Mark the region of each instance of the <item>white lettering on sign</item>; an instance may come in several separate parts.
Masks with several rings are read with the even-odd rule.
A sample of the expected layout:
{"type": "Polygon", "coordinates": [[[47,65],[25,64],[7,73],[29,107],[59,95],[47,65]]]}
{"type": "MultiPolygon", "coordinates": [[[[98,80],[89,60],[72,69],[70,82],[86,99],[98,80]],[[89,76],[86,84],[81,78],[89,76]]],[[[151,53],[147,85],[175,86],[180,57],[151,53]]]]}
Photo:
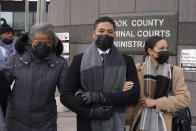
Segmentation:
{"type": "Polygon", "coordinates": [[[138,20],[132,20],[131,22],[131,26],[139,26],[137,27],[145,26],[143,27],[149,26],[147,27],[152,26],[163,26],[164,19],[140,19],[138,20]]]}
{"type": "Polygon", "coordinates": [[[166,37],[170,37],[171,33],[170,35],[170,30],[138,30],[137,32],[137,36],[140,37],[146,37],[157,36],[166,37]]]}
{"type": "Polygon", "coordinates": [[[123,26],[129,26],[127,24],[127,20],[119,20],[115,21],[116,26],[120,27],[123,26]]]}
{"type": "Polygon", "coordinates": [[[139,47],[143,48],[144,46],[144,42],[140,41],[114,41],[114,45],[117,47],[139,47]]]}
{"type": "Polygon", "coordinates": [[[135,36],[132,31],[116,31],[116,36],[119,37],[135,37],[135,36]]]}
{"type": "MultiPolygon", "coordinates": [[[[176,34],[174,34],[177,30],[176,22],[177,23],[176,19],[176,14],[168,15],[158,15],[160,14],[154,15],[148,15],[144,13],[138,13],[134,14],[133,12],[133,15],[129,16],[124,15],[122,16],[117,17],[115,14],[114,19],[117,28],[116,29],[115,34],[116,32],[116,38],[114,42],[115,46],[117,47],[122,51],[130,51],[131,53],[131,50],[141,51],[144,46],[144,42],[148,37],[157,36],[163,37],[163,38],[167,40],[169,44],[169,48],[174,48],[176,47],[171,44],[176,44],[176,34]],[[140,49],[136,49],[137,48],[141,48],[140,49]],[[120,48],[124,48],[122,49],[120,49],[120,48]],[[131,49],[134,48],[136,48],[135,49],[131,49]]],[[[173,52],[173,51],[174,50],[170,51],[173,52]]]]}
{"type": "MultiPolygon", "coordinates": [[[[121,30],[117,30],[116,32],[116,36],[117,38],[121,38],[125,37],[123,38],[129,37],[134,38],[138,37],[136,38],[145,38],[155,36],[165,37],[167,38],[171,37],[171,33],[170,29],[159,29],[161,30],[153,29],[155,30],[151,29],[147,29],[143,30],[142,29],[138,30],[135,32],[132,31],[130,27],[130,30],[124,30],[126,29],[121,30]]],[[[115,20],[115,23],[117,27],[123,27],[130,26],[127,24],[129,24],[133,27],[154,27],[161,26],[159,27],[163,26],[165,19],[135,19],[130,21],[126,20],[115,20]]]]}

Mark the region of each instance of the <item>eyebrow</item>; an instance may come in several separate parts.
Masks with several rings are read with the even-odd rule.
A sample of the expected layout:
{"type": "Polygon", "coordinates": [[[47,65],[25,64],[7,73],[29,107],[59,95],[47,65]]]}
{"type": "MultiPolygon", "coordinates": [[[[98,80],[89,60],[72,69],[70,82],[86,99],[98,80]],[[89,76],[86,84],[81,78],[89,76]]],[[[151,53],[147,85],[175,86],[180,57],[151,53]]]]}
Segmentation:
{"type": "Polygon", "coordinates": [[[45,41],[35,40],[35,42],[46,43],[50,43],[50,41],[45,41]]]}
{"type": "Polygon", "coordinates": [[[106,30],[104,28],[100,28],[97,30],[106,30]]]}

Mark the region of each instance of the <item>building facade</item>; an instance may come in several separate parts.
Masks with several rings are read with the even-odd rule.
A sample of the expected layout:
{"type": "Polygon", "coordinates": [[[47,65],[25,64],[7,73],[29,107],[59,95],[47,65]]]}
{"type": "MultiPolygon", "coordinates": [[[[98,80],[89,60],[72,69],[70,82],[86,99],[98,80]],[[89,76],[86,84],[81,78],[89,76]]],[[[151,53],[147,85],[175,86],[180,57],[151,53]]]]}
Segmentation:
{"type": "MultiPolygon", "coordinates": [[[[14,1],[12,0],[4,0],[0,1],[0,18],[4,18],[11,27],[13,27],[14,31],[16,36],[21,35],[19,34],[24,33],[25,29],[25,1],[23,0],[14,1]]],[[[35,1],[30,1],[29,4],[29,28],[36,23],[36,16],[37,2],[35,1]]],[[[49,2],[47,2],[46,7],[46,12],[48,12],[48,8],[49,2]]],[[[48,13],[46,13],[45,18],[46,21],[48,21],[48,13]]]]}
{"type": "MultiPolygon", "coordinates": [[[[135,14],[142,14],[146,16],[153,14],[157,14],[158,13],[161,18],[161,14],[173,13],[176,20],[176,27],[173,38],[174,38],[175,42],[174,41],[175,46],[169,48],[171,57],[170,55],[169,63],[180,66],[181,51],[184,49],[188,50],[191,49],[196,49],[196,0],[51,0],[49,8],[49,15],[48,19],[51,24],[55,25],[56,29],[56,32],[70,32],[70,53],[69,62],[72,62],[73,56],[84,51],[89,45],[92,40],[93,25],[96,19],[101,16],[106,15],[119,17],[120,16],[132,16],[135,14]]],[[[193,123],[195,126],[196,110],[196,72],[192,71],[186,72],[184,70],[185,80],[188,88],[191,94],[191,105],[190,105],[192,116],[194,119],[193,123]]],[[[134,53],[132,49],[126,51],[122,49],[121,51],[129,54],[134,56],[135,63],[142,62],[143,56],[140,49],[134,53]]]]}

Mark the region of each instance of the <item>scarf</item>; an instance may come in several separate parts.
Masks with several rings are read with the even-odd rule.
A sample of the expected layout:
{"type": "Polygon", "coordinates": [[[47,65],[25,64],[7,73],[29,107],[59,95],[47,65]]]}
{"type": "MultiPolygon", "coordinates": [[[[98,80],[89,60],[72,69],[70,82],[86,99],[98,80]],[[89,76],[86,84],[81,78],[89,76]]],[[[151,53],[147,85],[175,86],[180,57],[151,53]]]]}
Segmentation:
{"type": "MultiPolygon", "coordinates": [[[[152,63],[149,56],[147,56],[145,60],[144,71],[144,94],[146,98],[152,98],[156,99],[161,97],[166,96],[169,89],[169,85],[171,81],[171,74],[170,65],[166,64],[168,63],[161,64],[160,63],[158,67],[157,74],[155,71],[152,63]]],[[[163,118],[162,112],[156,112],[156,109],[154,108],[145,108],[142,112],[140,120],[136,130],[139,131],[167,131],[167,130],[164,119],[163,118]]]]}
{"type": "MultiPolygon", "coordinates": [[[[85,51],[82,58],[80,72],[80,76],[82,88],[86,91],[107,92],[119,92],[123,90],[124,82],[126,79],[126,64],[123,57],[116,48],[116,47],[112,46],[109,53],[106,57],[104,61],[104,66],[102,62],[102,57],[99,53],[97,48],[95,42],[93,41],[89,48],[85,51]]],[[[92,131],[124,131],[125,121],[125,108],[123,107],[115,107],[114,110],[114,114],[112,118],[108,120],[91,120],[91,125],[92,131]]]]}
{"type": "Polygon", "coordinates": [[[11,54],[15,52],[14,45],[12,44],[7,45],[5,44],[0,40],[0,68],[4,67],[4,65],[5,65],[8,58],[11,54]]]}

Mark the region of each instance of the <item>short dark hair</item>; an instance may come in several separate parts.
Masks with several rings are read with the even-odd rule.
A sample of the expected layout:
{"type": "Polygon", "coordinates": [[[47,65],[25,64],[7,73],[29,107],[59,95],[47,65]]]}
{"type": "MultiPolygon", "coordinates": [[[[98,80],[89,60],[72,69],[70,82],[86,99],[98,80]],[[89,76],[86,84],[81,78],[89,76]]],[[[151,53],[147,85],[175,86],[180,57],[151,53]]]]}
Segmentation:
{"type": "Polygon", "coordinates": [[[144,54],[143,59],[145,62],[145,58],[148,54],[149,56],[148,52],[148,48],[149,48],[153,49],[157,42],[161,40],[163,40],[163,38],[159,36],[154,36],[147,38],[147,40],[145,41],[144,54]]]}
{"type": "Polygon", "coordinates": [[[105,16],[101,17],[100,17],[95,21],[94,26],[94,30],[95,30],[98,24],[102,22],[110,22],[113,26],[115,31],[116,29],[116,25],[114,21],[111,17],[105,16]]]}

